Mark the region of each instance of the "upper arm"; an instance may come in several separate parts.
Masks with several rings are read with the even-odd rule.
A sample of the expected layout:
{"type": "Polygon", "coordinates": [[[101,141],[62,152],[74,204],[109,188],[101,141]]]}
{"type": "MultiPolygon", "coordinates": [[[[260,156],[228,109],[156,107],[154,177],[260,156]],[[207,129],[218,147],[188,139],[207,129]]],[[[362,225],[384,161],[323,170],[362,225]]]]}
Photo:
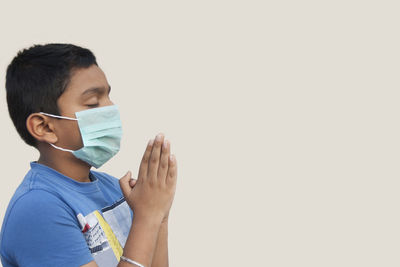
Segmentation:
{"type": "Polygon", "coordinates": [[[62,201],[52,194],[42,190],[33,190],[21,197],[14,205],[7,222],[6,234],[3,238],[3,244],[9,253],[20,266],[80,266],[93,260],[92,256],[72,210],[62,201]]]}

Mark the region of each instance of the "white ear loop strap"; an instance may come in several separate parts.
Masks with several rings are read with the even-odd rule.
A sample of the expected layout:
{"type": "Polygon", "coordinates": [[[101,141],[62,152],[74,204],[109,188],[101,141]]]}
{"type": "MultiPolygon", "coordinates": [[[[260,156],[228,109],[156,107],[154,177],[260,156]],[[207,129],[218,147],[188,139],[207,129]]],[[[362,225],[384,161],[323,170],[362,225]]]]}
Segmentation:
{"type": "Polygon", "coordinates": [[[79,119],[73,118],[62,116],[55,115],[42,112],[39,112],[39,113],[52,117],[64,119],[70,120],[74,120],[76,121],[79,119]]]}
{"type": "Polygon", "coordinates": [[[67,152],[72,152],[70,153],[75,152],[73,150],[65,149],[57,146],[51,143],[49,143],[50,145],[57,149],[67,152]]]}
{"type": "Polygon", "coordinates": [[[123,256],[119,257],[121,258],[121,260],[125,261],[134,265],[141,267],[146,267],[142,265],[143,264],[137,263],[137,262],[123,256]]]}
{"type": "MultiPolygon", "coordinates": [[[[70,120],[74,120],[76,121],[79,119],[73,118],[62,116],[55,115],[42,112],[39,112],[39,113],[52,117],[64,119],[70,120]]],[[[73,150],[65,149],[57,146],[51,143],[48,143],[55,148],[60,150],[63,151],[68,152],[72,152],[70,153],[74,152],[73,150]]]]}

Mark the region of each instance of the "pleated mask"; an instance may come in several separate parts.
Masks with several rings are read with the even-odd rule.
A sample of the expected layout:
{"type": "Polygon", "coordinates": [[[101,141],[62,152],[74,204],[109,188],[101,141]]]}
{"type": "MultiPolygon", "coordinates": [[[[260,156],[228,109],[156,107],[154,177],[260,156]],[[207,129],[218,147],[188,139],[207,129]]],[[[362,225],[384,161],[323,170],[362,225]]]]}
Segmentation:
{"type": "Polygon", "coordinates": [[[111,105],[109,106],[94,108],[81,111],[75,113],[76,118],[61,116],[40,112],[42,114],[53,117],[62,119],[77,120],[83,143],[83,147],[77,150],[73,150],[62,148],[50,143],[49,144],[55,148],[63,151],[70,152],[77,158],[82,160],[95,167],[96,169],[100,167],[114,156],[120,149],[120,144],[122,136],[122,126],[119,111],[117,105],[111,105]]]}

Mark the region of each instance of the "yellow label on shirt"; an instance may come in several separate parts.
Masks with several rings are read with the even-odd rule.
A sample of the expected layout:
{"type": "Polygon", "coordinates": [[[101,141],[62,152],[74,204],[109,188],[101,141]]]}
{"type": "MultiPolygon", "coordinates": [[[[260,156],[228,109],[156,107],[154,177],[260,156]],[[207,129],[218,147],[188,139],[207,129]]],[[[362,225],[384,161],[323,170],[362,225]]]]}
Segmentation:
{"type": "Polygon", "coordinates": [[[123,254],[123,250],[117,238],[109,225],[104,219],[100,213],[96,210],[94,213],[99,222],[101,227],[103,230],[112,249],[118,261],[119,261],[122,254],[123,254]]]}

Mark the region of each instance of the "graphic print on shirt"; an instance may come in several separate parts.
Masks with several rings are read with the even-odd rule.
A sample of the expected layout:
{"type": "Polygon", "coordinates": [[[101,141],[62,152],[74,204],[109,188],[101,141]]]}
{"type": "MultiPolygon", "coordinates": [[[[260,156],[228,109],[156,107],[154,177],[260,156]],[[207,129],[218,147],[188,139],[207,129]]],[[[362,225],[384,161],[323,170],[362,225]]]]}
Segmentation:
{"type": "Polygon", "coordinates": [[[123,248],[126,242],[129,232],[132,220],[130,209],[124,198],[122,198],[110,206],[105,207],[101,210],[101,214],[97,209],[85,216],[80,213],[77,215],[81,228],[83,234],[88,245],[90,251],[96,262],[99,267],[113,267],[117,265],[123,252],[123,248]]]}

